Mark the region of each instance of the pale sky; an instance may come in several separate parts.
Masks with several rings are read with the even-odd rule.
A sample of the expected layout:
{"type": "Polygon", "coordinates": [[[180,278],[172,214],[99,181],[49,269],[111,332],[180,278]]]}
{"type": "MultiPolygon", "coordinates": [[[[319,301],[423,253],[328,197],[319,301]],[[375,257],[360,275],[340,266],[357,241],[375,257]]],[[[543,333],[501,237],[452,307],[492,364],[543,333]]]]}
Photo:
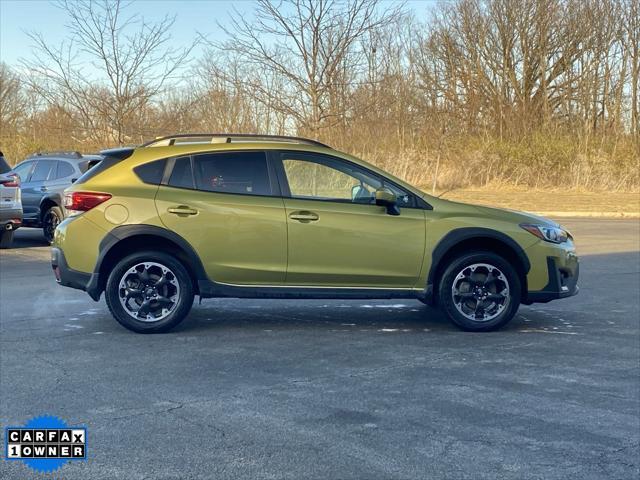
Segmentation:
{"type": "MultiPolygon", "coordinates": [[[[0,0],[0,60],[14,67],[18,65],[20,58],[29,57],[31,41],[24,31],[42,32],[49,43],[59,44],[65,36],[65,26],[66,18],[63,11],[47,0],[0,0]]],[[[127,13],[138,13],[149,21],[163,18],[166,14],[178,16],[171,33],[175,46],[186,45],[190,43],[198,32],[206,33],[211,40],[220,40],[224,37],[217,25],[217,21],[224,23],[234,7],[247,15],[251,15],[254,6],[252,0],[135,0],[127,13]]],[[[414,11],[417,17],[424,17],[429,7],[434,5],[434,0],[412,0],[404,2],[408,8],[414,11]]],[[[198,56],[197,50],[194,55],[198,56]]]]}

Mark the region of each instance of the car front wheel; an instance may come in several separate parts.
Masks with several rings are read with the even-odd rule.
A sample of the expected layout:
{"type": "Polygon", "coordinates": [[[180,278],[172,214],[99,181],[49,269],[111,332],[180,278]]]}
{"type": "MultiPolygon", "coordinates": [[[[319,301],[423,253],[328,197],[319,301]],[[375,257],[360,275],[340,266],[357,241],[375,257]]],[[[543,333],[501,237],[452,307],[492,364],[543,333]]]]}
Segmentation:
{"type": "Polygon", "coordinates": [[[489,331],[497,329],[508,323],[515,315],[519,307],[521,295],[521,282],[515,269],[502,257],[491,252],[479,252],[464,254],[454,259],[442,274],[439,291],[439,303],[449,318],[461,329],[469,331],[489,331]]]}
{"type": "Polygon", "coordinates": [[[105,297],[109,310],[119,323],[130,330],[140,333],[154,333],[165,332],[175,327],[187,316],[192,306],[194,297],[193,284],[188,272],[182,263],[166,253],[150,251],[135,253],[126,257],[116,264],[108,278],[105,293],[105,297]]]}

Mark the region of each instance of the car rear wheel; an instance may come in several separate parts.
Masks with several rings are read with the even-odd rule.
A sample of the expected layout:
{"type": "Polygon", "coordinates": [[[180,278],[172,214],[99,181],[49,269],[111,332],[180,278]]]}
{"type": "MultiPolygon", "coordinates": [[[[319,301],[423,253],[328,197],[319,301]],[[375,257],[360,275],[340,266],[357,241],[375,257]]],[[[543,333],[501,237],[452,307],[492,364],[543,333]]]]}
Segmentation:
{"type": "Polygon", "coordinates": [[[469,331],[489,331],[497,329],[508,323],[515,315],[519,307],[521,295],[521,282],[515,269],[503,258],[491,252],[472,252],[455,258],[443,273],[439,288],[439,303],[449,318],[460,328],[469,331]]]}
{"type": "Polygon", "coordinates": [[[123,326],[138,333],[154,333],[165,332],[175,327],[187,316],[192,306],[194,297],[192,281],[187,270],[182,263],[164,252],[147,251],[129,255],[117,263],[108,278],[105,293],[106,302],[114,318],[123,326]]]}
{"type": "Polygon", "coordinates": [[[45,213],[42,220],[43,232],[46,241],[50,244],[53,242],[55,229],[64,218],[63,213],[60,207],[54,206],[48,209],[45,213]]]}
{"type": "Polygon", "coordinates": [[[13,240],[14,234],[14,230],[12,229],[10,230],[4,230],[0,231],[0,248],[2,249],[6,249],[11,247],[13,240]]]}

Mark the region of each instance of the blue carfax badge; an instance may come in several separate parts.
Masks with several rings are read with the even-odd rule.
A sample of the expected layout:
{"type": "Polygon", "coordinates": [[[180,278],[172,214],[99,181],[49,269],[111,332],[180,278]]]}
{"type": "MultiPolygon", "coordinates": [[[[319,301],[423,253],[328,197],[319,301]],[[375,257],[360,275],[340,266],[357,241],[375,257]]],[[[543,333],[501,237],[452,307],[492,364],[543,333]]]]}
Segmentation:
{"type": "Polygon", "coordinates": [[[5,427],[5,459],[10,460],[20,460],[33,469],[42,472],[53,472],[69,461],[78,460],[87,460],[87,429],[83,426],[70,426],[58,417],[45,415],[32,418],[23,427],[5,427]]]}

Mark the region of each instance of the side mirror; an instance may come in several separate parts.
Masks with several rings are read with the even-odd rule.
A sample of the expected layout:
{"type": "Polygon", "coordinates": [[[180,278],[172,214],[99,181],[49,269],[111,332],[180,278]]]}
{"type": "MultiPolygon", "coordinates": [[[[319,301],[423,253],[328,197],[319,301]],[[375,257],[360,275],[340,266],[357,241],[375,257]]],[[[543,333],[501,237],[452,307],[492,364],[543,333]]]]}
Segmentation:
{"type": "Polygon", "coordinates": [[[71,183],[75,183],[78,179],[79,178],[72,178],[71,181],[71,183]]]}
{"type": "Polygon", "coordinates": [[[354,185],[351,189],[351,197],[352,201],[353,201],[357,200],[360,195],[362,188],[360,185],[354,185]]]}
{"type": "Polygon", "coordinates": [[[376,205],[386,207],[386,213],[395,216],[400,215],[400,210],[397,204],[397,199],[395,194],[388,188],[383,187],[376,190],[375,195],[375,199],[376,205]]]}

